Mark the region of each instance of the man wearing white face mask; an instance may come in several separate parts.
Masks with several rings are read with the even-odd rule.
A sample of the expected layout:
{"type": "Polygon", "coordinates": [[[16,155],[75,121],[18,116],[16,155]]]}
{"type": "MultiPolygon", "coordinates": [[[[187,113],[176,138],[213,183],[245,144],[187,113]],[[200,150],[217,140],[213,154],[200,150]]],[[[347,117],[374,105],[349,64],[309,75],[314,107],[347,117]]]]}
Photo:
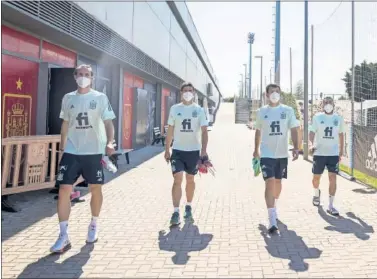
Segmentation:
{"type": "Polygon", "coordinates": [[[255,137],[255,148],[253,157],[260,159],[261,170],[265,181],[265,199],[268,210],[269,222],[269,234],[278,230],[276,205],[282,189],[282,178],[287,179],[288,153],[288,135],[290,130],[294,148],[292,152],[293,160],[297,160],[299,155],[298,144],[298,128],[300,124],[296,117],[293,109],[280,103],[280,86],[273,84],[269,84],[266,89],[266,94],[269,104],[259,109],[257,113],[255,128],[256,128],[255,137]]]}
{"type": "Polygon", "coordinates": [[[345,126],[343,117],[335,113],[334,112],[334,100],[330,97],[326,97],[323,101],[324,112],[316,114],[313,118],[310,128],[309,138],[310,146],[310,151],[313,155],[313,165],[312,169],[313,177],[312,183],[314,188],[313,205],[318,207],[320,204],[320,196],[321,192],[319,188],[320,180],[325,168],[327,168],[329,177],[329,200],[328,213],[335,216],[340,215],[333,205],[336,189],[336,180],[339,169],[339,161],[343,155],[345,126]]]}
{"type": "Polygon", "coordinates": [[[89,185],[91,193],[91,205],[92,219],[88,229],[87,242],[90,243],[96,242],[98,237],[97,222],[102,204],[102,192],[101,187],[104,182],[103,169],[101,162],[102,156],[105,154],[109,156],[114,153],[114,148],[112,144],[114,140],[114,127],[112,121],[115,116],[109,101],[106,95],[91,89],[91,84],[93,80],[93,73],[92,68],[88,65],[79,65],[74,72],[74,77],[78,86],[77,90],[67,94],[63,97],[60,118],[63,120],[61,130],[61,139],[60,150],[63,154],[59,166],[59,171],[57,179],[59,183],[58,210],[58,216],[60,224],[60,234],[58,239],[54,245],[49,249],[54,253],[60,253],[65,251],[70,248],[71,244],[68,236],[68,221],[71,207],[70,196],[72,190],[72,186],[81,175],[89,185]]]}
{"type": "Polygon", "coordinates": [[[186,173],[186,195],[187,201],[184,218],[186,221],[193,222],[192,209],[192,204],[195,188],[195,183],[194,178],[198,171],[198,163],[199,159],[207,156],[208,133],[207,129],[208,123],[207,117],[203,108],[194,103],[194,88],[191,83],[187,82],[182,84],[181,89],[181,94],[182,102],[171,107],[169,115],[168,124],[169,125],[166,140],[165,160],[171,163],[171,167],[174,179],[172,191],[172,195],[174,210],[170,223],[172,225],[180,225],[179,207],[182,194],[181,186],[183,178],[183,174],[186,173]],[[170,151],[170,146],[174,136],[173,151],[171,155],[170,151]]]}

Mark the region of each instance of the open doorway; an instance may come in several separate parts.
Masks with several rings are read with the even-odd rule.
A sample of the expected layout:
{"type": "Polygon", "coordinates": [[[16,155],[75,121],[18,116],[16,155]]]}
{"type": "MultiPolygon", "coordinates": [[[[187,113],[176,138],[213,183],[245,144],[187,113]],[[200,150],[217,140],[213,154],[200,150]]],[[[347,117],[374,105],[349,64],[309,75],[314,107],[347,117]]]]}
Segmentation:
{"type": "Polygon", "coordinates": [[[73,76],[74,70],[73,68],[49,68],[49,81],[48,100],[47,123],[47,135],[53,135],[60,134],[61,124],[61,120],[59,116],[61,109],[61,105],[64,95],[77,89],[77,85],[75,80],[73,76]]]}

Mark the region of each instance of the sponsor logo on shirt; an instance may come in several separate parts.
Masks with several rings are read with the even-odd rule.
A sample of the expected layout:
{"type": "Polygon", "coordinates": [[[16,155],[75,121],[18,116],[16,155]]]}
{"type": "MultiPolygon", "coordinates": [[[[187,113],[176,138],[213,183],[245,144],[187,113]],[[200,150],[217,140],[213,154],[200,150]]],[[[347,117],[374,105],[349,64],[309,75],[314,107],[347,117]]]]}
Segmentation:
{"type": "Polygon", "coordinates": [[[89,120],[88,113],[86,112],[83,113],[79,112],[76,118],[78,126],[76,126],[76,129],[86,129],[93,128],[93,126],[89,124],[89,120]]]}
{"type": "Polygon", "coordinates": [[[90,107],[89,108],[93,110],[97,108],[96,107],[97,104],[93,99],[90,103],[90,107]]]}

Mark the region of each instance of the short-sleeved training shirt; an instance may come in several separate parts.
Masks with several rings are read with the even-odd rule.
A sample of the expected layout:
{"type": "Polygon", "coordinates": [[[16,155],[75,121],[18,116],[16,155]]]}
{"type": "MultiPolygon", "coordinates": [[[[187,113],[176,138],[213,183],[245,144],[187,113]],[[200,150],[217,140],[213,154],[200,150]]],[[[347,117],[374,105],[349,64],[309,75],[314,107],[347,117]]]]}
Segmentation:
{"type": "Polygon", "coordinates": [[[259,109],[257,113],[255,128],[261,131],[261,158],[288,158],[288,143],[289,133],[291,128],[299,127],[300,123],[296,118],[294,111],[291,107],[281,104],[279,106],[273,107],[266,105],[259,109]]]}
{"type": "Polygon", "coordinates": [[[172,148],[177,150],[184,151],[196,151],[201,150],[201,127],[208,126],[208,121],[204,109],[195,103],[189,105],[185,105],[182,103],[171,106],[168,121],[168,125],[174,126],[174,140],[172,148]]]}
{"type": "Polygon", "coordinates": [[[64,152],[79,155],[104,154],[107,140],[104,122],[106,120],[111,120],[115,118],[115,115],[108,99],[106,95],[100,92],[92,90],[85,94],[81,94],[76,91],[67,94],[63,97],[60,118],[68,122],[69,124],[67,139],[64,152]]]}
{"type": "Polygon", "coordinates": [[[330,115],[323,113],[317,113],[313,118],[312,123],[309,128],[310,131],[315,133],[315,139],[314,144],[316,149],[313,155],[322,156],[339,156],[339,134],[345,132],[345,125],[343,117],[335,113],[330,115]]]}

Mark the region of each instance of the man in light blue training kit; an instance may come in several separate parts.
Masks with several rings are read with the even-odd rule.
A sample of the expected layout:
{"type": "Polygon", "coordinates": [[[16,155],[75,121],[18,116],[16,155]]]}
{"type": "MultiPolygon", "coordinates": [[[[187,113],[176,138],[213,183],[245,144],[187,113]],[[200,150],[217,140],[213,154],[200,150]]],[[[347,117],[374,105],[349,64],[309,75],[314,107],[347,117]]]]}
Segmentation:
{"type": "Polygon", "coordinates": [[[325,97],[323,101],[323,106],[324,112],[317,113],[313,118],[310,128],[309,138],[310,146],[310,151],[313,155],[313,168],[312,166],[313,178],[312,182],[314,187],[313,206],[320,206],[320,198],[321,192],[319,188],[321,175],[322,175],[326,167],[328,171],[329,181],[329,204],[327,212],[332,215],[336,216],[340,214],[337,209],[333,206],[334,198],[336,191],[336,180],[339,169],[339,163],[343,155],[345,126],[343,117],[335,113],[334,112],[334,100],[330,97],[325,97]]]}
{"type": "Polygon", "coordinates": [[[298,128],[300,124],[297,120],[293,109],[280,103],[280,86],[273,84],[269,84],[266,89],[266,94],[268,101],[268,105],[264,106],[258,110],[256,119],[255,146],[253,157],[260,158],[261,169],[266,186],[265,193],[266,204],[268,209],[269,223],[269,234],[278,230],[277,219],[276,204],[282,189],[282,179],[287,177],[288,155],[288,134],[291,130],[291,136],[294,147],[292,152],[294,160],[298,159],[299,154],[298,145],[298,128]]]}
{"type": "Polygon", "coordinates": [[[59,166],[59,171],[57,179],[59,183],[58,214],[60,225],[60,234],[58,239],[55,244],[51,247],[51,252],[60,253],[65,251],[70,248],[71,244],[68,236],[68,222],[71,206],[70,197],[72,190],[72,186],[81,175],[89,185],[91,193],[91,205],[92,219],[88,229],[87,242],[90,243],[96,242],[98,237],[97,220],[102,204],[102,191],[101,187],[104,182],[103,167],[101,163],[102,156],[105,154],[109,156],[114,153],[113,140],[114,142],[114,127],[112,121],[115,116],[109,101],[106,95],[90,88],[93,80],[93,73],[92,68],[88,65],[79,65],[74,72],[74,76],[79,88],[75,91],[67,94],[63,97],[60,118],[63,120],[61,130],[61,141],[60,150],[63,154],[59,166]]]}
{"type": "Polygon", "coordinates": [[[182,102],[171,107],[168,122],[168,129],[166,141],[166,145],[165,158],[167,162],[171,162],[171,167],[174,179],[172,191],[172,195],[174,210],[170,223],[172,225],[180,225],[179,207],[182,194],[181,186],[183,178],[183,173],[186,173],[186,195],[187,201],[184,218],[187,221],[193,222],[192,209],[191,203],[193,199],[195,188],[195,183],[194,178],[198,171],[198,162],[200,158],[208,157],[207,153],[208,135],[207,127],[208,123],[207,117],[203,108],[194,103],[194,88],[191,83],[187,82],[182,84],[181,89],[181,94],[182,102]],[[170,147],[174,137],[173,150],[171,155],[170,151],[170,147]]]}

